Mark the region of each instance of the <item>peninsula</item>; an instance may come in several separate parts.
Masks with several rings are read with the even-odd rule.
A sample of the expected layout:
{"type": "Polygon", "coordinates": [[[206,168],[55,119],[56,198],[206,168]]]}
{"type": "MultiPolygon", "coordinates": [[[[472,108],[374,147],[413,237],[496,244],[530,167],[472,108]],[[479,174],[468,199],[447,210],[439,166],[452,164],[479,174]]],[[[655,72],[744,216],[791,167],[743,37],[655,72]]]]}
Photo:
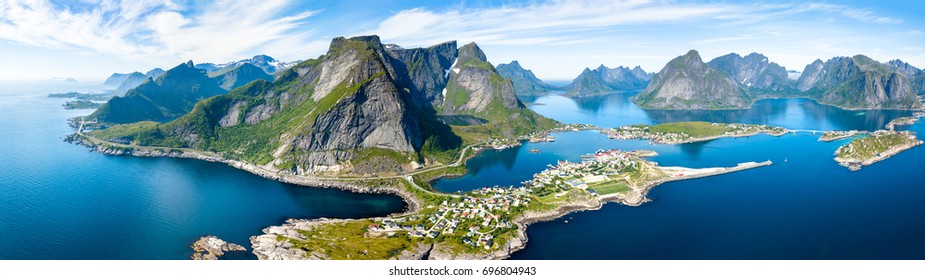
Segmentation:
{"type": "Polygon", "coordinates": [[[254,254],[263,259],[502,259],[525,246],[527,239],[525,232],[527,225],[534,222],[554,219],[575,211],[595,210],[610,201],[636,207],[647,201],[646,194],[652,187],[668,182],[722,174],[770,165],[771,161],[742,163],[733,167],[705,168],[663,167],[641,158],[655,154],[650,151],[627,152],[611,149],[590,155],[582,162],[563,161],[535,175],[534,179],[516,187],[487,187],[460,194],[448,194],[423,190],[429,188],[429,183],[422,180],[435,174],[422,174],[396,179],[377,181],[383,185],[397,184],[415,199],[417,208],[402,214],[378,218],[345,220],[338,219],[301,220],[292,218],[285,224],[264,229],[264,234],[251,238],[254,254]]]}

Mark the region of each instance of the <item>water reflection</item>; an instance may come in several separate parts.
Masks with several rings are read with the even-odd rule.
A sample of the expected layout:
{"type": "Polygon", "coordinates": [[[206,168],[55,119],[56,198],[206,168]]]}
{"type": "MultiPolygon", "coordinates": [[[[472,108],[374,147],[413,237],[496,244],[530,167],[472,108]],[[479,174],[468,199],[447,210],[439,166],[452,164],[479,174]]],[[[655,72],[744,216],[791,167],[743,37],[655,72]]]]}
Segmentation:
{"type": "Polygon", "coordinates": [[[751,108],[739,110],[642,110],[628,99],[637,93],[633,92],[590,97],[570,98],[559,95],[536,97],[531,104],[530,108],[548,117],[567,123],[587,123],[607,127],[635,124],[653,124],[684,121],[707,121],[712,122],[766,124],[785,127],[791,129],[836,130],[872,130],[881,129],[892,119],[912,115],[912,111],[894,110],[844,110],[833,106],[823,105],[809,99],[767,99],[756,101],[751,108]]]}

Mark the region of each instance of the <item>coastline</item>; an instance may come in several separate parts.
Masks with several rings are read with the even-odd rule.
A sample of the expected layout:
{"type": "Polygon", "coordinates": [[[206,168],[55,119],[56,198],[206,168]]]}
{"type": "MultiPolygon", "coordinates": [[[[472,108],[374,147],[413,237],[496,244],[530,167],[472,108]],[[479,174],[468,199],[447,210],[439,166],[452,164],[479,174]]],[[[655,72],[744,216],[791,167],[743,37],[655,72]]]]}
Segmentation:
{"type": "Polygon", "coordinates": [[[806,96],[784,96],[761,97],[754,99],[747,106],[732,108],[734,107],[726,108],[703,108],[699,109],[683,108],[657,108],[645,107],[638,104],[633,100],[629,100],[644,110],[680,111],[693,110],[711,111],[738,110],[747,110],[752,108],[757,101],[769,99],[804,99],[811,100],[821,105],[830,106],[849,111],[874,110],[886,110],[909,111],[923,111],[925,108],[883,108],[875,107],[871,108],[867,107],[861,107],[857,108],[851,107],[845,107],[838,105],[821,102],[820,100],[806,96]]]}
{"type": "Polygon", "coordinates": [[[901,152],[915,147],[924,143],[921,139],[915,142],[893,147],[882,152],[875,156],[863,160],[854,158],[844,159],[836,156],[834,159],[840,165],[846,167],[851,171],[858,171],[864,166],[868,166],[872,164],[889,158],[901,152]]]}
{"type": "MultiPolygon", "coordinates": [[[[733,167],[719,168],[700,174],[696,174],[685,177],[671,177],[652,181],[630,196],[621,196],[611,194],[558,206],[551,210],[540,212],[526,212],[511,221],[516,227],[516,237],[510,239],[499,249],[477,254],[451,254],[439,244],[417,242],[415,247],[403,251],[395,258],[402,259],[475,259],[489,260],[509,258],[513,253],[524,248],[529,240],[526,231],[530,224],[553,220],[575,212],[599,210],[607,203],[613,202],[629,206],[638,206],[650,201],[646,196],[649,191],[656,186],[673,181],[688,180],[724,174],[770,165],[770,161],[759,163],[744,163],[733,167]]],[[[66,141],[85,146],[107,155],[127,155],[145,157],[164,157],[185,158],[224,163],[232,167],[272,180],[308,187],[333,188],[358,193],[392,194],[400,197],[408,206],[404,212],[389,214],[388,218],[418,213],[424,205],[413,193],[395,184],[387,184],[377,187],[367,186],[349,181],[360,182],[362,177],[351,180],[315,178],[304,176],[284,174],[259,166],[240,161],[227,159],[205,152],[188,149],[177,149],[150,147],[138,147],[112,143],[78,133],[67,136],[66,141]],[[108,148],[93,142],[93,139],[114,147],[108,148]]],[[[280,241],[280,237],[298,237],[302,235],[296,230],[321,225],[381,219],[387,217],[370,217],[359,219],[331,219],[327,218],[309,219],[288,219],[283,225],[272,225],[263,229],[264,234],[250,237],[252,253],[260,259],[309,259],[322,257],[317,255],[304,256],[288,249],[286,241],[280,241]]],[[[477,155],[478,151],[467,157],[461,156],[461,160],[477,155]]],[[[439,194],[445,193],[423,190],[430,193],[439,194]]],[[[444,176],[431,179],[436,180],[444,176]]]]}

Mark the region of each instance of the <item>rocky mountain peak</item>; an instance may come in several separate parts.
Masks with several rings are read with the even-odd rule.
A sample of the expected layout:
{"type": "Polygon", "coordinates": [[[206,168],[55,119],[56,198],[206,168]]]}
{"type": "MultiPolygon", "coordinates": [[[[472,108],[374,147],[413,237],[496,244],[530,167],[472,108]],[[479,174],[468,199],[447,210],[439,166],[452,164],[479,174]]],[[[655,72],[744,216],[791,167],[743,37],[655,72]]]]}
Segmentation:
{"type": "Polygon", "coordinates": [[[476,59],[480,61],[486,61],[487,63],[487,58],[483,51],[479,47],[475,42],[471,42],[459,48],[458,56],[459,60],[476,59]]]}
{"type": "Polygon", "coordinates": [[[897,59],[893,59],[886,63],[895,68],[899,72],[909,77],[914,77],[922,73],[922,70],[915,67],[901,60],[897,59]]]}

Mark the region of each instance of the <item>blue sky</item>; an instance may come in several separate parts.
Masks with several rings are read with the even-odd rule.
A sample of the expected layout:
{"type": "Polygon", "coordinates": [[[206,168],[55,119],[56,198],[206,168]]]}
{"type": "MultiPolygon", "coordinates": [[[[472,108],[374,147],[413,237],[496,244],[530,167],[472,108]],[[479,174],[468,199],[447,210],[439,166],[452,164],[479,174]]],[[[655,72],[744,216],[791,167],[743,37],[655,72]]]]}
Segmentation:
{"type": "Polygon", "coordinates": [[[73,77],[84,81],[101,80],[114,72],[144,71],[156,67],[169,68],[187,60],[222,63],[264,53],[285,61],[317,57],[325,52],[332,37],[377,34],[387,43],[396,43],[406,47],[425,46],[456,39],[462,44],[475,40],[485,51],[494,64],[518,60],[544,80],[571,80],[586,67],[609,66],[641,66],[648,71],[657,71],[671,59],[691,49],[697,49],[705,60],[731,52],[745,54],[759,52],[789,69],[801,70],[815,59],[865,54],[883,62],[897,57],[920,68],[925,66],[925,4],[914,1],[826,1],[822,2],[686,1],[380,1],[305,1],[283,0],[191,1],[152,0],[120,1],[116,0],[92,1],[0,0],[0,81],[47,80],[57,77],[73,77]]]}

